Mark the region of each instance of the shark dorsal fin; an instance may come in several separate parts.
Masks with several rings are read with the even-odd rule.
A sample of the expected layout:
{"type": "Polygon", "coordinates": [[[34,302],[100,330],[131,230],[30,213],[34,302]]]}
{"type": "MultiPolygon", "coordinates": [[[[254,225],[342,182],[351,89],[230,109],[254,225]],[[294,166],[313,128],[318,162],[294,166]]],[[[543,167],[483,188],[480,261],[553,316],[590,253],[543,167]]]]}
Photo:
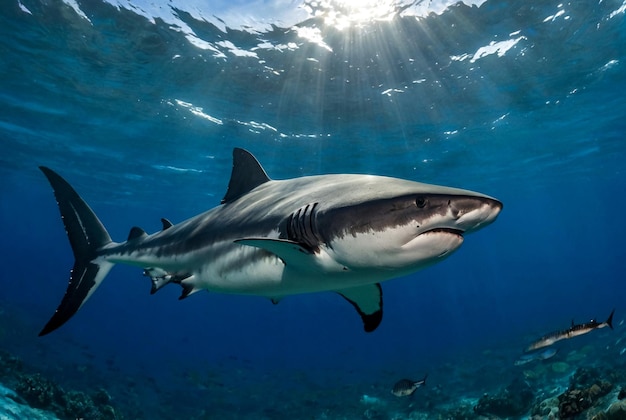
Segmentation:
{"type": "Polygon", "coordinates": [[[161,218],[162,226],[162,230],[164,230],[168,229],[173,226],[173,223],[167,219],[165,218],[161,218]]]}
{"type": "Polygon", "coordinates": [[[130,241],[142,238],[147,236],[147,233],[142,229],[138,227],[132,227],[130,231],[128,236],[127,241],[130,241]]]}
{"type": "Polygon", "coordinates": [[[229,203],[249,192],[258,186],[270,180],[265,171],[256,158],[249,152],[240,148],[233,149],[233,166],[231,176],[226,194],[221,202],[222,204],[229,203]]]}

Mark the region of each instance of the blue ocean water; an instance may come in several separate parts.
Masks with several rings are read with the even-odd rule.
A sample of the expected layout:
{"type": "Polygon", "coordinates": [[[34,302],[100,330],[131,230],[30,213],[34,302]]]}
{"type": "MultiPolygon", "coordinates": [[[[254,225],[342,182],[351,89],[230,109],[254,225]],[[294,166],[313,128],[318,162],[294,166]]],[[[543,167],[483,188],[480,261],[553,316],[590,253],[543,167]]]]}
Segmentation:
{"type": "MultiPolygon", "coordinates": [[[[473,418],[476,401],[485,393],[494,394],[520,376],[529,383],[537,400],[559,395],[576,369],[592,367],[626,373],[624,247],[626,92],[626,3],[621,1],[563,2],[363,2],[356,8],[348,2],[140,2],[9,0],[0,5],[0,140],[0,204],[2,272],[0,276],[0,347],[64,388],[91,392],[106,388],[118,418],[473,418]],[[366,334],[353,308],[333,292],[292,296],[275,305],[260,297],[200,293],[178,302],[179,287],[170,286],[150,297],[149,282],[136,267],[116,266],[96,293],[66,325],[46,337],[36,337],[63,297],[73,258],[50,186],[37,167],[43,164],[61,173],[94,209],[115,240],[124,241],[132,225],[157,232],[161,216],[179,222],[219,204],[229,183],[233,146],[251,150],[275,180],[329,172],[378,174],[480,191],[500,199],[505,207],[495,224],[466,237],[463,247],[446,261],[407,277],[384,282],[384,321],[374,333],[366,334]],[[529,343],[546,333],[596,318],[601,322],[615,308],[614,326],[560,343],[555,358],[522,366],[513,364],[529,343]],[[403,377],[421,378],[428,372],[428,383],[409,399],[397,399],[389,391],[403,377]]],[[[616,391],[626,384],[625,373],[613,378],[616,391]]]]}

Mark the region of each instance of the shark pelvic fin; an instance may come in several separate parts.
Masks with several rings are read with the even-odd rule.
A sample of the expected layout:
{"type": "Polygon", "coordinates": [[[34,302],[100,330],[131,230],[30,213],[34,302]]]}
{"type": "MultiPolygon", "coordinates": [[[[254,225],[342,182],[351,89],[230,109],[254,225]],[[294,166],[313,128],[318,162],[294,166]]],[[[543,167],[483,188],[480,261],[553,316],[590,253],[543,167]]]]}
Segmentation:
{"type": "Polygon", "coordinates": [[[193,294],[201,290],[203,290],[202,289],[195,286],[193,282],[193,275],[190,275],[184,279],[179,282],[181,286],[183,289],[182,293],[178,300],[180,300],[184,299],[193,294]]]}
{"type": "Polygon", "coordinates": [[[188,273],[181,274],[169,272],[158,267],[148,267],[144,269],[144,276],[147,276],[151,278],[151,282],[152,284],[150,294],[154,294],[166,285],[170,283],[181,283],[181,281],[192,276],[188,273]]]}
{"type": "Polygon", "coordinates": [[[42,166],[41,170],[47,178],[53,189],[66,231],[75,257],[75,261],[64,297],[54,314],[38,335],[42,336],[48,334],[61,326],[75,314],[89,298],[101,283],[112,267],[113,263],[98,259],[100,249],[113,242],[105,228],[92,210],[67,181],[55,172],[42,166]]]}
{"type": "Polygon", "coordinates": [[[240,148],[233,149],[233,167],[227,191],[221,202],[223,204],[229,203],[249,192],[258,186],[270,180],[266,172],[256,158],[249,152],[240,148]]]}
{"type": "Polygon", "coordinates": [[[337,292],[352,304],[361,317],[364,325],[364,330],[367,332],[373,332],[381,323],[383,314],[382,309],[383,302],[382,297],[382,289],[379,283],[339,290],[337,292]]]}

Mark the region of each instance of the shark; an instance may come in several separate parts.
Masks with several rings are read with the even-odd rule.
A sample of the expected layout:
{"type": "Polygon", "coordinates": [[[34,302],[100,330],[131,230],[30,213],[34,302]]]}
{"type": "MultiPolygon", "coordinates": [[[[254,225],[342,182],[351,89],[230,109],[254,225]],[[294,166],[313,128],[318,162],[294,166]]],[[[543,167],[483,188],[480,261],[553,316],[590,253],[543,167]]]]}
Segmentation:
{"type": "Polygon", "coordinates": [[[125,242],[113,241],[100,219],[68,182],[54,171],[44,166],[39,167],[52,187],[75,259],[65,294],[56,310],[39,335],[43,336],[61,327],[84,306],[116,263],[139,267],[151,282],[151,294],[170,284],[182,286],[181,300],[199,291],[263,296],[276,303],[288,295],[328,291],[336,292],[351,304],[359,314],[366,332],[373,332],[382,321],[383,305],[381,282],[410,274],[445,259],[461,246],[465,234],[476,231],[492,223],[504,206],[497,199],[472,191],[383,176],[360,174],[333,174],[306,176],[282,180],[271,180],[255,156],[241,148],[234,148],[231,177],[220,205],[177,224],[162,218],[162,230],[151,234],[138,227],[132,227],[125,242]]]}
{"type": "Polygon", "coordinates": [[[595,318],[586,323],[578,324],[574,324],[574,321],[572,320],[570,328],[550,333],[542,337],[529,345],[525,351],[527,353],[539,349],[550,346],[557,342],[565,339],[569,339],[586,334],[594,330],[604,328],[608,326],[613,331],[613,318],[615,310],[614,308],[605,322],[598,322],[595,318]]]}

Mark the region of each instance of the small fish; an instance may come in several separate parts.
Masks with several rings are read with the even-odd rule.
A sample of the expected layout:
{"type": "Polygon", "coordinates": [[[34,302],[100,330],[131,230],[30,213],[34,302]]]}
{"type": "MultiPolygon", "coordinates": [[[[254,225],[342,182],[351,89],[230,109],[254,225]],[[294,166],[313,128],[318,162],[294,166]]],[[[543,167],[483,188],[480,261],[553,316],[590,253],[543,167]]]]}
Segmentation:
{"type": "Polygon", "coordinates": [[[570,329],[554,332],[549,334],[532,343],[525,351],[528,352],[552,345],[556,342],[564,339],[568,339],[588,333],[596,329],[600,329],[607,326],[613,329],[612,322],[615,309],[613,310],[606,321],[602,322],[598,322],[594,319],[587,323],[579,324],[574,324],[573,320],[570,329]]]}
{"type": "Polygon", "coordinates": [[[534,361],[541,360],[546,360],[551,358],[557,354],[558,350],[556,349],[545,349],[545,350],[529,353],[524,354],[517,360],[513,363],[517,366],[523,365],[534,361]]]}
{"type": "Polygon", "coordinates": [[[416,390],[426,384],[426,380],[428,375],[426,374],[423,379],[418,381],[414,381],[409,379],[402,379],[397,382],[394,386],[392,390],[392,394],[398,397],[403,397],[412,395],[416,390]]]}

